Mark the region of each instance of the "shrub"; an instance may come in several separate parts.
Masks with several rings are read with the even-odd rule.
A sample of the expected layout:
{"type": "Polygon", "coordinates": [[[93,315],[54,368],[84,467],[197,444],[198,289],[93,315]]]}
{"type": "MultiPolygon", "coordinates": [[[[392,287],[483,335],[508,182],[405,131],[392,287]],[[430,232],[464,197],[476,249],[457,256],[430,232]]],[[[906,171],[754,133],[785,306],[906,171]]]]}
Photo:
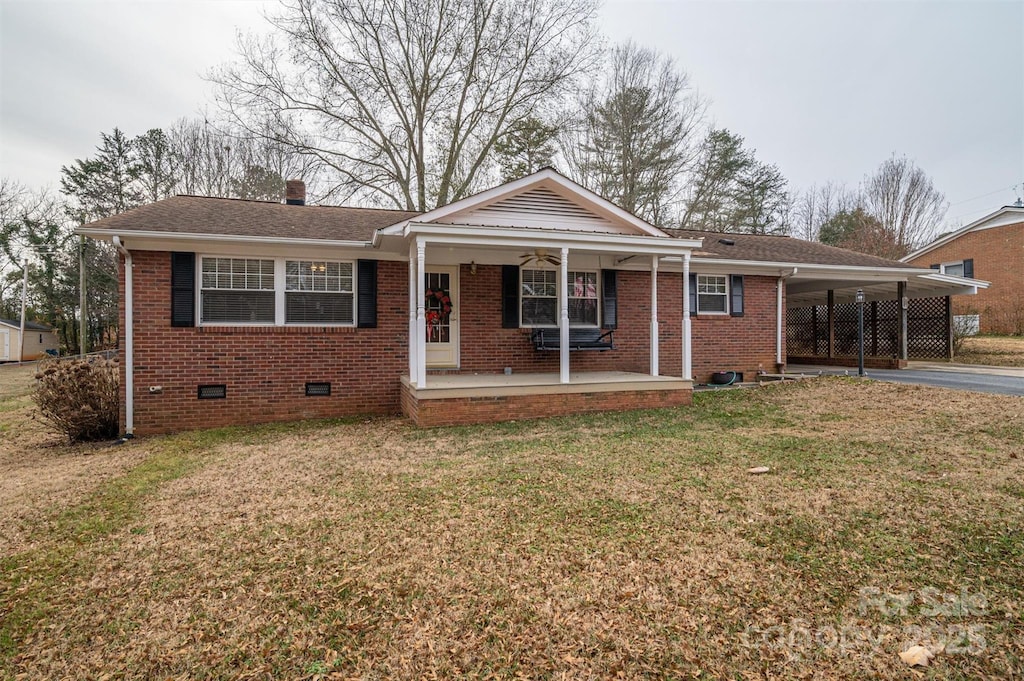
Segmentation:
{"type": "Polygon", "coordinates": [[[119,373],[117,361],[98,358],[87,359],[45,360],[40,363],[36,376],[37,382],[34,400],[44,418],[67,436],[70,442],[89,441],[111,439],[117,436],[119,425],[119,373]]]}

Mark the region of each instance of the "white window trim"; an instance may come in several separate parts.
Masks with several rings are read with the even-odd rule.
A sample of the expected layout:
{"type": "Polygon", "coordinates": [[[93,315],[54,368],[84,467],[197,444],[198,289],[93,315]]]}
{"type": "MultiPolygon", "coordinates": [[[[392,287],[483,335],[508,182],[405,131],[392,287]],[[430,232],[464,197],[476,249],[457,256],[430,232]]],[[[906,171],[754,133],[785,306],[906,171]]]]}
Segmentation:
{"type": "MultiPolygon", "coordinates": [[[[519,327],[539,329],[546,328],[559,328],[557,321],[553,324],[525,324],[522,319],[523,299],[523,282],[522,271],[527,270],[550,271],[555,272],[556,295],[553,299],[558,300],[557,292],[561,277],[560,269],[547,264],[543,266],[536,265],[520,266],[519,270],[518,305],[519,327]]],[[[601,304],[602,296],[600,270],[586,269],[574,269],[569,272],[590,273],[595,274],[595,278],[597,294],[597,325],[570,323],[570,328],[602,329],[602,308],[601,304]]],[[[556,303],[556,321],[558,316],[557,303],[556,303]]],[[[567,299],[573,299],[568,294],[567,287],[567,299]]]]}
{"type": "Polygon", "coordinates": [[[731,312],[731,275],[703,274],[695,274],[695,295],[696,315],[703,315],[729,316],[731,312]],[[701,294],[699,289],[701,277],[722,277],[725,281],[725,290],[724,294],[711,294],[707,293],[701,294]],[[724,295],[725,301],[725,307],[724,311],[705,311],[700,309],[700,301],[701,295],[716,295],[724,295]]]}
{"type": "MultiPolygon", "coordinates": [[[[359,296],[358,261],[354,260],[291,256],[283,257],[271,257],[244,255],[212,254],[197,254],[198,260],[195,275],[195,305],[198,327],[248,327],[259,328],[274,327],[357,328],[359,318],[358,303],[359,296]],[[220,258],[270,260],[274,261],[274,278],[275,322],[207,322],[202,319],[202,296],[204,289],[202,285],[202,261],[207,258],[220,258]],[[286,264],[289,260],[294,261],[311,260],[319,262],[327,262],[350,263],[353,268],[353,321],[349,323],[330,323],[286,322],[286,264]]],[[[249,291],[260,290],[266,291],[270,289],[244,289],[249,291]]],[[[238,290],[236,289],[219,289],[223,290],[238,290]]]]}
{"type": "Polygon", "coordinates": [[[947,267],[954,266],[960,266],[961,270],[961,274],[952,276],[964,276],[963,272],[964,266],[964,261],[962,258],[961,260],[942,263],[941,262],[939,271],[943,274],[947,274],[947,267]]]}
{"type": "MultiPolygon", "coordinates": [[[[599,270],[579,269],[569,270],[570,273],[594,274],[596,296],[594,299],[596,303],[597,313],[596,317],[597,319],[597,324],[583,324],[570,322],[570,328],[577,328],[600,329],[602,320],[601,313],[601,278],[599,270]]],[[[571,305],[571,300],[590,300],[587,298],[577,298],[571,295],[569,287],[570,282],[566,282],[567,298],[571,305]]],[[[573,280],[572,284],[576,284],[573,280]]]]}

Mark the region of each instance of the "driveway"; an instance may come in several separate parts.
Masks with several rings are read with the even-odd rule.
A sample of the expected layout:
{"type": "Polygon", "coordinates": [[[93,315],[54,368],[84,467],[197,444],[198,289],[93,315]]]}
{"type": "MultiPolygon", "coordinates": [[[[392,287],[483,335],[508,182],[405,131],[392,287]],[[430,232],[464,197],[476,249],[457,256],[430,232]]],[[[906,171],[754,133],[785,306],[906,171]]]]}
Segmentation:
{"type": "MultiPolygon", "coordinates": [[[[903,370],[881,369],[866,369],[865,373],[868,378],[883,381],[934,386],[977,392],[1024,396],[1024,368],[998,367],[943,363],[911,362],[908,368],[903,370]]],[[[856,375],[857,371],[856,367],[824,367],[805,365],[787,366],[787,373],[846,375],[856,375]]]]}

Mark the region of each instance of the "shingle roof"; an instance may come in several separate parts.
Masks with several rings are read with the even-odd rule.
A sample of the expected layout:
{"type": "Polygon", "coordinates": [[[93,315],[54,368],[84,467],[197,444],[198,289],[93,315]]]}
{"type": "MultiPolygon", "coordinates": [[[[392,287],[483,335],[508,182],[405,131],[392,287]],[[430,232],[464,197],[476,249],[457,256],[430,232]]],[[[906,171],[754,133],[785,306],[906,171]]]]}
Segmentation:
{"type": "Polygon", "coordinates": [[[271,202],[178,195],[87,224],[88,230],[142,231],[278,238],[370,241],[376,230],[416,216],[418,212],[378,209],[292,205],[271,202]]]}
{"type": "MultiPolygon", "coordinates": [[[[39,331],[51,331],[52,329],[50,326],[43,324],[26,320],[25,326],[26,330],[39,331]]],[[[13,320],[0,318],[0,323],[20,329],[20,320],[13,320]]]]}
{"type": "MultiPolygon", "coordinates": [[[[417,212],[382,209],[322,206],[297,206],[272,202],[179,195],[87,224],[86,229],[126,233],[134,231],[296,239],[371,241],[376,230],[421,215],[417,212]]],[[[679,238],[704,238],[704,247],[693,254],[697,258],[872,267],[908,268],[905,263],[789,237],[665,229],[666,233],[679,238]]]]}
{"type": "Polygon", "coordinates": [[[694,258],[723,259],[769,262],[869,267],[908,268],[906,263],[785,236],[774,236],[710,232],[691,230],[665,229],[668,233],[681,238],[704,238],[702,249],[693,252],[694,258]]]}

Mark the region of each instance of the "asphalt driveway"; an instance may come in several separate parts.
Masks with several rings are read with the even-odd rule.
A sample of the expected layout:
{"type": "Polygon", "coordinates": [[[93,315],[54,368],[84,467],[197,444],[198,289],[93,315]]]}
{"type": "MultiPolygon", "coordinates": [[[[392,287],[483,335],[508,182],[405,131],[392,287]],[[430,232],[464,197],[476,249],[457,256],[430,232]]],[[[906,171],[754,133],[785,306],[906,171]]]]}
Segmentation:
{"type": "MultiPolygon", "coordinates": [[[[916,384],[978,392],[1024,396],[1024,369],[1007,367],[991,367],[957,364],[912,362],[908,368],[901,370],[879,369],[866,369],[865,373],[868,378],[890,382],[916,384]]],[[[804,365],[787,366],[787,374],[800,373],[811,375],[823,374],[838,375],[856,375],[857,371],[856,367],[823,367],[804,365]]]]}

